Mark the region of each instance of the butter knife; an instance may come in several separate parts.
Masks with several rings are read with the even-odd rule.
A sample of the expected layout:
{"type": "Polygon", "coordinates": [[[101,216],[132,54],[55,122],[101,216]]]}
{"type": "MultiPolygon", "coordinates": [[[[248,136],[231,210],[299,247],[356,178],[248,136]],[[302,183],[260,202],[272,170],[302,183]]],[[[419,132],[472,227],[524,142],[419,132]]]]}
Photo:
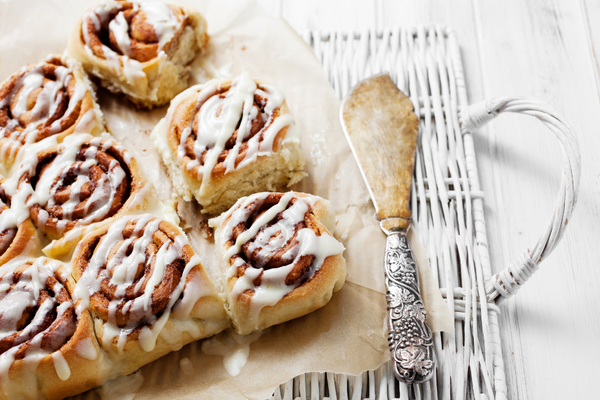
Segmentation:
{"type": "Polygon", "coordinates": [[[420,294],[417,267],[407,236],[411,218],[409,202],[419,122],[413,111],[413,103],[395,85],[388,74],[380,74],[364,80],[354,87],[342,102],[340,115],[342,126],[368,188],[376,210],[376,217],[380,222],[380,227],[387,236],[385,255],[385,275],[388,318],[388,340],[394,364],[394,372],[399,381],[409,384],[425,382],[432,377],[435,367],[432,334],[426,322],[427,315],[420,294]]]}

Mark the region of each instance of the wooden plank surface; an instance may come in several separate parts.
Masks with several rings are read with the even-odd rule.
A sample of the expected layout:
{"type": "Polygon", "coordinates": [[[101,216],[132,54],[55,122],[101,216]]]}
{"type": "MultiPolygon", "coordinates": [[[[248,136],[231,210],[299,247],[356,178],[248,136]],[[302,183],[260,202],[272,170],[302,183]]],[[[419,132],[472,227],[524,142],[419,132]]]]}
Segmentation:
{"type": "MultiPolygon", "coordinates": [[[[428,0],[417,2],[386,0],[369,1],[319,0],[258,0],[270,13],[281,16],[300,33],[306,30],[355,30],[435,23],[447,24],[456,30],[464,63],[469,100],[473,102],[500,96],[519,95],[537,98],[557,109],[573,127],[579,136],[582,159],[582,173],[579,202],[562,242],[550,257],[541,264],[541,269],[515,297],[502,304],[501,325],[505,365],[511,399],[529,399],[596,398],[595,383],[600,344],[596,337],[600,330],[600,289],[599,247],[600,227],[600,69],[600,2],[589,0],[522,1],[484,2],[465,0],[446,2],[428,0]]],[[[557,140],[537,121],[523,116],[502,116],[475,135],[475,140],[481,183],[486,196],[485,207],[491,259],[495,271],[501,270],[535,241],[550,216],[560,183],[562,156],[557,140]]]]}

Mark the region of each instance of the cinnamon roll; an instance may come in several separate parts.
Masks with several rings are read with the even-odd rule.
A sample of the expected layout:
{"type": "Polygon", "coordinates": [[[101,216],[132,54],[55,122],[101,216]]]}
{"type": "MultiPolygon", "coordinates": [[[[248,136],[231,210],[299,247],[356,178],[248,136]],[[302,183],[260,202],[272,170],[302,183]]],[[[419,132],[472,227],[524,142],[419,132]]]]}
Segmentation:
{"type": "Polygon", "coordinates": [[[335,224],[335,217],[328,201],[318,197],[300,193],[259,193],[239,200],[230,210],[208,222],[215,229],[215,236],[223,278],[222,291],[226,299],[226,306],[235,330],[240,334],[245,334],[305,315],[325,305],[336,291],[342,287],[346,276],[346,264],[342,254],[344,247],[331,234],[335,224]]]}
{"type": "Polygon", "coordinates": [[[136,163],[124,149],[113,141],[87,135],[72,135],[60,144],[36,153],[27,154],[12,179],[19,179],[17,189],[11,188],[25,198],[33,224],[49,238],[58,239],[66,232],[78,227],[86,226],[118,216],[129,210],[142,207],[138,195],[142,190],[143,183],[141,174],[136,163]]]}
{"type": "Polygon", "coordinates": [[[12,198],[5,191],[3,187],[5,179],[0,176],[0,266],[20,255],[26,255],[29,251],[33,250],[37,238],[35,229],[31,221],[26,213],[20,215],[11,209],[12,198]]]}
{"type": "Polygon", "coordinates": [[[77,248],[73,260],[73,274],[77,282],[76,296],[88,305],[94,320],[96,333],[103,347],[114,362],[118,374],[129,374],[145,364],[192,341],[214,334],[228,327],[229,321],[221,300],[217,294],[198,257],[191,248],[185,235],[174,225],[147,214],[121,219],[86,236],[77,248]]]}
{"type": "Polygon", "coordinates": [[[59,262],[45,258],[31,259],[16,258],[0,268],[0,399],[28,399],[32,398],[59,399],[82,392],[102,383],[108,375],[109,364],[103,355],[94,334],[91,318],[87,311],[76,312],[77,304],[71,296],[76,283],[62,268],[59,262]]]}
{"type": "Polygon", "coordinates": [[[188,201],[193,197],[203,206],[203,213],[216,214],[225,211],[241,197],[254,193],[292,185],[304,177],[304,158],[300,146],[300,135],[289,112],[282,93],[272,86],[252,79],[246,72],[232,80],[212,80],[205,84],[194,86],[183,92],[172,101],[166,117],[157,125],[152,135],[178,193],[188,201]]]}
{"type": "Polygon", "coordinates": [[[190,63],[207,42],[206,22],[198,12],[186,8],[155,1],[129,1],[111,0],[101,2],[83,15],[69,39],[68,52],[71,56],[81,61],[86,71],[100,78],[103,86],[114,92],[122,92],[132,101],[139,106],[150,108],[166,104],[177,94],[186,88],[190,72],[190,63]]]}
{"type": "Polygon", "coordinates": [[[23,145],[38,142],[53,135],[59,141],[74,132],[82,132],[96,134],[103,131],[103,117],[95,101],[91,85],[80,64],[76,61],[67,57],[49,56],[45,61],[27,66],[15,73],[0,85],[0,161],[3,165],[5,174],[10,168],[23,145]]]}

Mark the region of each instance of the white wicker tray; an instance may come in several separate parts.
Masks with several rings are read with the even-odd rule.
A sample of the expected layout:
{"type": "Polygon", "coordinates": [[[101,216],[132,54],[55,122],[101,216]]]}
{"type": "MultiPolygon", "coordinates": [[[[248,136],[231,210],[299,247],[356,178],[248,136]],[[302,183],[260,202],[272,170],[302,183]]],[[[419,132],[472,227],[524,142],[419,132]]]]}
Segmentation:
{"type": "Polygon", "coordinates": [[[395,380],[390,363],[358,376],[316,373],[301,375],[280,386],[273,395],[273,399],[478,399],[507,399],[507,391],[498,322],[498,301],[512,295],[538,269],[537,264],[553,250],[561,238],[576,201],[579,184],[580,159],[577,140],[573,131],[554,110],[532,99],[502,98],[468,106],[463,69],[457,40],[453,31],[440,25],[430,28],[401,28],[380,32],[368,31],[345,33],[307,32],[303,37],[315,52],[340,100],[358,81],[380,72],[389,72],[398,87],[411,98],[420,121],[420,135],[415,168],[412,198],[413,222],[423,243],[427,246],[432,271],[449,308],[454,311],[455,334],[436,333],[434,337],[437,368],[432,381],[410,387],[395,380]],[[554,211],[538,242],[525,251],[513,264],[498,274],[492,275],[487,242],[483,209],[483,193],[480,188],[474,150],[472,132],[502,112],[518,112],[537,117],[558,137],[563,147],[564,165],[560,190],[554,211]]]}

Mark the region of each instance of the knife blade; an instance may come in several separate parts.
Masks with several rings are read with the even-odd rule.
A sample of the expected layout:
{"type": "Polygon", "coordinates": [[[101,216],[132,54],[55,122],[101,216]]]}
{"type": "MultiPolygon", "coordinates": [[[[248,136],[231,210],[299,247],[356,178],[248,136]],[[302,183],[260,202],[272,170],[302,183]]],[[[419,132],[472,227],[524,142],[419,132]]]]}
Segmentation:
{"type": "Polygon", "coordinates": [[[419,121],[413,111],[413,105],[409,98],[397,88],[388,74],[380,74],[364,80],[352,89],[342,102],[340,114],[342,127],[369,190],[381,228],[387,237],[384,263],[388,317],[388,340],[394,364],[394,373],[400,381],[409,384],[426,382],[432,376],[435,368],[432,333],[426,322],[426,312],[421,298],[416,263],[407,236],[411,218],[409,203],[417,141],[419,121]]]}

